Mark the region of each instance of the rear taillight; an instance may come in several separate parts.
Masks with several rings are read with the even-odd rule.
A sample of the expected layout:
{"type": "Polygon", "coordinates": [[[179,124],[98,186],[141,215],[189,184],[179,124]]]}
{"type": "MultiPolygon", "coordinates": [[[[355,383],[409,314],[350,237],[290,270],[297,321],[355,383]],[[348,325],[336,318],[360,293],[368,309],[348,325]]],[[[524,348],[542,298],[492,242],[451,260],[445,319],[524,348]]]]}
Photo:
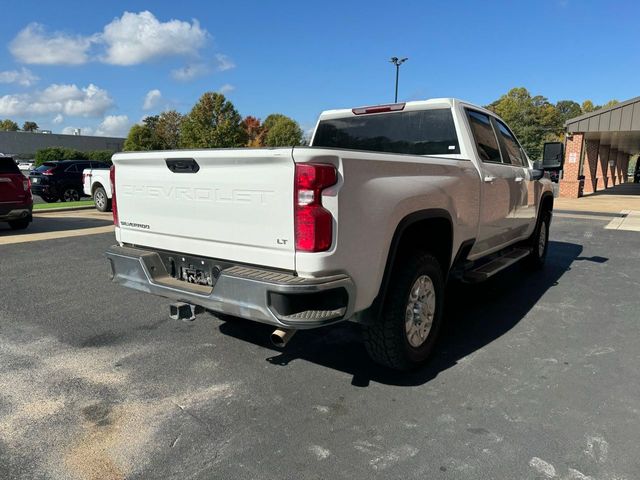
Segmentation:
{"type": "Polygon", "coordinates": [[[54,168],[52,168],[42,172],[42,175],[46,175],[49,176],[54,175],[54,168]]]}
{"type": "Polygon", "coordinates": [[[297,251],[314,252],[326,251],[331,247],[333,234],[333,219],[331,213],[322,206],[322,191],[337,182],[337,171],[333,165],[325,164],[303,164],[295,165],[295,186],[294,191],[295,213],[295,245],[297,251]]]}
{"type": "Polygon", "coordinates": [[[26,192],[30,191],[31,184],[30,179],[24,179],[23,182],[23,190],[26,192]]]}
{"type": "Polygon", "coordinates": [[[113,221],[115,226],[119,226],[119,222],[117,206],[116,193],[116,178],[115,165],[110,166],[110,182],[112,199],[111,206],[112,204],[113,221]]]}

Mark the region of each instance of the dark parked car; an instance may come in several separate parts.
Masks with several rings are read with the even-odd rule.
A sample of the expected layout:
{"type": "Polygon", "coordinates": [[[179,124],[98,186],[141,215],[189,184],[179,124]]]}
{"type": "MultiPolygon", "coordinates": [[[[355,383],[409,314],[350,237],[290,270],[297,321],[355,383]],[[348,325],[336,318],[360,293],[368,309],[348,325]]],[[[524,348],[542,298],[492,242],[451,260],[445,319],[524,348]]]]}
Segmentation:
{"type": "Polygon", "coordinates": [[[640,159],[636,161],[636,163],[634,175],[634,183],[640,183],[640,159]]]}
{"type": "Polygon", "coordinates": [[[32,207],[33,203],[29,180],[21,172],[12,157],[4,156],[0,156],[0,222],[8,222],[12,229],[25,229],[32,220],[32,207]]]}
{"type": "Polygon", "coordinates": [[[59,200],[66,201],[75,201],[80,199],[83,195],[82,173],[85,168],[110,168],[106,163],[84,160],[67,160],[63,161],[46,162],[30,172],[29,176],[31,180],[32,188],[33,193],[38,195],[47,202],[55,202],[59,200]]]}

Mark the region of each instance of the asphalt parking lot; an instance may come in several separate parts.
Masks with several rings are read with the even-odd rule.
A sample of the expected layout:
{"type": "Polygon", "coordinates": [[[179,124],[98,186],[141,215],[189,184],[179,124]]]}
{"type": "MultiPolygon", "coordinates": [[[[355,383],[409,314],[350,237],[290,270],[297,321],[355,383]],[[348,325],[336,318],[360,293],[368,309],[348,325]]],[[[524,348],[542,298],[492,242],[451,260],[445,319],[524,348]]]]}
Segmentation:
{"type": "MultiPolygon", "coordinates": [[[[356,326],[349,324],[298,333],[283,352],[268,344],[268,327],[244,321],[223,322],[207,313],[191,324],[169,320],[166,300],[111,285],[103,253],[114,241],[112,232],[1,244],[12,232],[0,225],[0,477],[4,479],[120,479],[124,478],[253,479],[403,478],[408,479],[635,479],[640,477],[640,252],[637,232],[604,228],[611,218],[554,218],[547,268],[532,275],[515,266],[482,286],[456,286],[449,291],[448,324],[434,360],[427,367],[412,374],[396,374],[369,363],[356,326]]],[[[97,228],[108,224],[108,216],[86,223],[71,223],[71,228],[97,228]]]]}

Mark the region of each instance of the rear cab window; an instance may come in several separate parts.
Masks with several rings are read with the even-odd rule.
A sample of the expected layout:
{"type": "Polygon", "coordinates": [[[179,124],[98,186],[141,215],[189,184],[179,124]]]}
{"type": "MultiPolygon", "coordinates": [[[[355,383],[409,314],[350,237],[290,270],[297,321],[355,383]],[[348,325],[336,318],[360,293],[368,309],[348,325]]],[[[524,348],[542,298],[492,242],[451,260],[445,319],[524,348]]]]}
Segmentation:
{"type": "Polygon", "coordinates": [[[21,173],[16,163],[12,157],[8,157],[2,156],[0,159],[0,174],[12,174],[21,173]]]}
{"type": "Polygon", "coordinates": [[[43,172],[51,169],[57,167],[57,163],[47,162],[39,166],[34,169],[37,172],[43,172]]]}
{"type": "Polygon", "coordinates": [[[417,155],[436,155],[459,154],[460,148],[452,113],[450,108],[433,108],[424,110],[357,115],[350,117],[320,120],[312,143],[313,147],[322,147],[417,155]]]}

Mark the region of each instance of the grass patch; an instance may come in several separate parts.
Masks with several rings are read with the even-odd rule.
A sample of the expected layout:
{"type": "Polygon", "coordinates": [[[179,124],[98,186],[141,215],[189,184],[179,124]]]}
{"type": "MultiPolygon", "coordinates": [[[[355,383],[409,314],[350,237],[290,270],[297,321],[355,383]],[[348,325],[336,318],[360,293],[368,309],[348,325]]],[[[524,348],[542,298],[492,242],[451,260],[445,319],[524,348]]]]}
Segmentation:
{"type": "Polygon", "coordinates": [[[59,208],[67,208],[85,206],[95,206],[94,201],[90,199],[91,200],[83,200],[72,202],[61,202],[49,203],[33,204],[33,210],[43,210],[59,208]]]}

